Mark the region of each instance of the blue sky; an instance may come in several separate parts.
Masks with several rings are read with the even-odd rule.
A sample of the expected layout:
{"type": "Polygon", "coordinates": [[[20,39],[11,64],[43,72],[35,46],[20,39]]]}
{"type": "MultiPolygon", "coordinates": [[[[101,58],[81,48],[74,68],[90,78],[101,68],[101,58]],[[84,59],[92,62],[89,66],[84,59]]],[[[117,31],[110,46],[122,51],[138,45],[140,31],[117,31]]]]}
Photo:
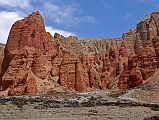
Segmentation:
{"type": "Polygon", "coordinates": [[[80,39],[89,38],[116,38],[121,37],[122,33],[127,31],[132,28],[135,28],[137,23],[147,14],[155,10],[159,9],[159,0],[0,0],[0,42],[5,43],[11,26],[13,22],[26,16],[32,12],[37,10],[40,11],[44,19],[46,27],[46,30],[53,34],[55,32],[59,32],[65,36],[74,35],[78,36],[80,39]]]}

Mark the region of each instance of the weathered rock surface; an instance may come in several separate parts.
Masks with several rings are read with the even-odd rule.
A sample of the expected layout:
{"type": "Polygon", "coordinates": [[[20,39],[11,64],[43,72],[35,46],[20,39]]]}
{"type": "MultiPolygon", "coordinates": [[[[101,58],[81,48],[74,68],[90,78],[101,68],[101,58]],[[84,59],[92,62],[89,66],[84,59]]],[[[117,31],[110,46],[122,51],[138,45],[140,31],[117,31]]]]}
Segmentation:
{"type": "Polygon", "coordinates": [[[122,99],[134,100],[139,102],[140,100],[140,102],[151,103],[159,104],[159,95],[158,97],[159,91],[159,71],[156,71],[154,75],[149,78],[148,79],[147,81],[139,86],[136,87],[132,89],[127,91],[127,93],[119,97],[122,99]]]}
{"type": "Polygon", "coordinates": [[[1,66],[3,61],[4,55],[4,49],[5,45],[1,43],[0,44],[0,72],[1,70],[1,66]]]}
{"type": "Polygon", "coordinates": [[[27,17],[14,23],[11,30],[5,47],[1,73],[0,77],[1,81],[1,89],[5,95],[21,95],[52,94],[59,91],[83,91],[99,89],[111,89],[113,88],[126,89],[134,87],[143,83],[157,71],[159,64],[159,35],[159,12],[156,11],[144,18],[137,26],[137,28],[128,32],[123,34],[122,38],[114,39],[100,39],[78,40],[78,38],[73,36],[66,38],[56,32],[53,37],[48,33],[46,32],[43,20],[39,12],[34,12],[27,17]]]}

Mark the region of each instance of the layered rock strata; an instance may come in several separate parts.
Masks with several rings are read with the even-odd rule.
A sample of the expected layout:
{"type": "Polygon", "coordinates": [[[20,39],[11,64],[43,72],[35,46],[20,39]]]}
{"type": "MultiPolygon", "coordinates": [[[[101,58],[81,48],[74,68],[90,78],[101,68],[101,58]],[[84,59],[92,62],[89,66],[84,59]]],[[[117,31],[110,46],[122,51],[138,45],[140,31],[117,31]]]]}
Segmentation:
{"type": "Polygon", "coordinates": [[[1,66],[3,61],[4,55],[4,49],[5,45],[1,43],[0,44],[0,72],[1,70],[1,66]]]}
{"type": "Polygon", "coordinates": [[[0,76],[1,82],[0,81],[1,90],[7,95],[29,95],[50,94],[54,94],[59,91],[76,91],[78,92],[99,89],[110,89],[114,88],[125,89],[131,88],[141,84],[154,74],[158,68],[159,64],[159,25],[159,12],[156,11],[144,18],[137,26],[137,28],[128,32],[123,34],[122,38],[114,39],[98,39],[80,40],[76,37],[72,36],[66,38],[57,33],[53,36],[46,32],[43,19],[39,12],[34,12],[27,17],[14,23],[11,29],[4,51],[4,59],[2,64],[2,68],[0,76]]]}

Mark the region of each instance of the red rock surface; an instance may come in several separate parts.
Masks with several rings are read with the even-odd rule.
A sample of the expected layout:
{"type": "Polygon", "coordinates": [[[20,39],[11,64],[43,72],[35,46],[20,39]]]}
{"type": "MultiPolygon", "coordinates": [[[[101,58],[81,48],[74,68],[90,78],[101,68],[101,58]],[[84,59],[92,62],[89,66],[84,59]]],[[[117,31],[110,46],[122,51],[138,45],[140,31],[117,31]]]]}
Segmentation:
{"type": "Polygon", "coordinates": [[[83,91],[99,89],[110,89],[114,88],[125,89],[131,88],[141,84],[149,78],[155,73],[158,68],[159,64],[159,35],[158,37],[159,29],[159,14],[157,11],[145,17],[137,26],[137,28],[126,33],[124,33],[122,38],[116,39],[100,39],[80,40],[73,36],[66,38],[56,33],[53,38],[49,33],[46,32],[43,20],[39,12],[35,12],[30,15],[22,20],[17,21],[13,25],[8,38],[4,52],[4,59],[2,64],[2,68],[0,77],[1,81],[0,83],[2,91],[6,91],[7,95],[31,95],[46,94],[50,92],[59,91],[83,91]]]}
{"type": "Polygon", "coordinates": [[[1,70],[1,66],[3,61],[4,55],[4,49],[5,45],[0,43],[0,72],[1,70]]]}

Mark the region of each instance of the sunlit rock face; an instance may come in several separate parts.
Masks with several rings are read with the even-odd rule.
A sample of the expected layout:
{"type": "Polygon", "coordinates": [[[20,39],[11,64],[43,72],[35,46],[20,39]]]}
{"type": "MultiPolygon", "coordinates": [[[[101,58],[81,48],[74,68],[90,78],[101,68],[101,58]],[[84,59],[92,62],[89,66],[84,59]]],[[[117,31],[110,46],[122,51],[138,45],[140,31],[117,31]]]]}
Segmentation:
{"type": "Polygon", "coordinates": [[[128,32],[123,34],[122,38],[112,39],[96,39],[80,40],[76,37],[72,36],[66,38],[57,33],[53,36],[46,32],[44,22],[39,12],[34,12],[27,17],[14,23],[11,29],[4,51],[4,60],[3,58],[3,54],[0,54],[0,64],[2,64],[0,77],[1,81],[0,80],[1,90],[9,96],[18,95],[29,95],[54,94],[57,92],[70,91],[82,92],[84,91],[100,89],[126,89],[134,87],[141,84],[154,74],[158,68],[159,64],[159,30],[159,13],[156,11],[144,18],[137,26],[137,28],[128,32]]]}
{"type": "Polygon", "coordinates": [[[4,55],[4,49],[5,45],[1,43],[0,44],[0,72],[1,70],[1,66],[3,61],[4,55]]]}

